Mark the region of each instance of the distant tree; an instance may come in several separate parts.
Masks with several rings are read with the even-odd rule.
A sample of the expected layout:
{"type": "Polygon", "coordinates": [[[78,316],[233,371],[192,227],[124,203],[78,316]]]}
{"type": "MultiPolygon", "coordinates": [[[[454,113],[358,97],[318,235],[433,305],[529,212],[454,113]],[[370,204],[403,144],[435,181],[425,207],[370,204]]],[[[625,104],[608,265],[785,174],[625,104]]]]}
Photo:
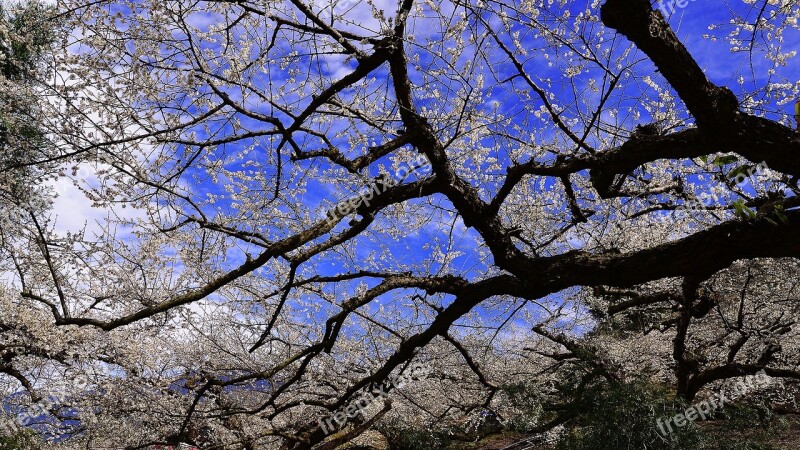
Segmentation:
{"type": "Polygon", "coordinates": [[[4,196],[15,201],[23,201],[29,196],[32,189],[34,167],[30,163],[40,161],[48,142],[40,125],[42,96],[36,86],[40,81],[43,59],[54,40],[53,26],[47,17],[52,17],[53,8],[35,1],[20,4],[0,3],[0,78],[2,82],[0,89],[0,174],[0,187],[4,196]]]}
{"type": "Polygon", "coordinates": [[[10,435],[0,435],[0,450],[38,450],[43,448],[41,439],[32,430],[21,429],[23,430],[10,435]]]}

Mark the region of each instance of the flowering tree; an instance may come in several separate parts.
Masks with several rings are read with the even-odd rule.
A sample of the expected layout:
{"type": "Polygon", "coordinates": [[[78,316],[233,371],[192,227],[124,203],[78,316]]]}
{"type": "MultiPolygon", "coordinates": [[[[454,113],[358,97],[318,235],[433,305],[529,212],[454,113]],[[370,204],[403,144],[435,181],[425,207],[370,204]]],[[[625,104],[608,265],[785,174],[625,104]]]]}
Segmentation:
{"type": "MultiPolygon", "coordinates": [[[[751,64],[728,88],[708,77],[665,18],[645,0],[609,0],[578,6],[563,2],[331,2],[244,0],[170,2],[65,0],[57,6],[56,62],[41,71],[35,87],[48,151],[7,166],[58,168],[48,193],[83,197],[105,213],[77,229],[65,229],[58,221],[74,212],[23,199],[6,206],[3,227],[3,365],[8,392],[25,388],[24,404],[57,392],[47,409],[77,442],[141,447],[189,442],[214,448],[332,448],[393,414],[424,423],[468,415],[483,408],[507,408],[500,386],[522,379],[548,380],[566,363],[614,383],[648,366],[673,382],[679,395],[690,399],[710,383],[763,370],[771,376],[800,379],[794,322],[796,260],[800,253],[798,189],[800,142],[780,106],[798,87],[784,82],[783,33],[796,27],[797,5],[760,2],[760,14],[727,17],[736,28],[722,37],[751,64]],[[645,362],[623,365],[632,343],[594,331],[617,326],[652,337],[645,362]],[[352,403],[371,391],[372,400],[353,410],[352,403]],[[419,365],[431,369],[396,381],[419,365]]],[[[572,418],[543,414],[537,428],[544,431],[572,418]]],[[[734,3],[733,15],[753,2],[734,3]]]]}

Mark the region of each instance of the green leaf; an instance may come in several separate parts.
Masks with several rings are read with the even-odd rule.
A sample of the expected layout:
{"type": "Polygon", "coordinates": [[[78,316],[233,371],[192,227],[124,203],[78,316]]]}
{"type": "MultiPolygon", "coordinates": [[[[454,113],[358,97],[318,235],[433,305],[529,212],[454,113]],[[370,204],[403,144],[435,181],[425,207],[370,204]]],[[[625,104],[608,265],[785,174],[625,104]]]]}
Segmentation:
{"type": "Polygon", "coordinates": [[[756,217],[756,213],[752,210],[746,206],[743,200],[739,199],[731,205],[734,207],[736,216],[744,220],[756,217]]]}
{"type": "Polygon", "coordinates": [[[782,206],[781,204],[781,208],[777,208],[777,204],[776,207],[775,214],[782,223],[787,224],[789,223],[789,220],[785,213],[782,210],[782,206]]]}
{"type": "Polygon", "coordinates": [[[713,162],[712,163],[713,165],[721,167],[728,164],[731,164],[738,161],[738,157],[731,155],[727,155],[729,156],[722,156],[715,158],[713,162]]]}
{"type": "Polygon", "coordinates": [[[753,169],[753,166],[750,164],[745,164],[734,169],[727,174],[728,179],[736,179],[739,175],[743,175],[747,176],[753,169]]]}

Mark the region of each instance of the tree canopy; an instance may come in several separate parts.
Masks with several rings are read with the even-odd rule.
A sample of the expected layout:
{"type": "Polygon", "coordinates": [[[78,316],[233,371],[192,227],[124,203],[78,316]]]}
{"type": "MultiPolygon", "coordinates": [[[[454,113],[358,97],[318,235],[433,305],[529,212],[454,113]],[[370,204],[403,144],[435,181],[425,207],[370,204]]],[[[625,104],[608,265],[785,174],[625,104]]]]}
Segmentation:
{"type": "Polygon", "coordinates": [[[800,241],[800,137],[794,128],[793,107],[800,84],[792,79],[800,4],[790,1],[731,0],[712,15],[697,2],[673,13],[646,0],[564,1],[412,1],[198,0],[192,1],[62,0],[53,9],[36,6],[5,20],[0,33],[3,210],[0,214],[0,342],[2,382],[9,402],[22,408],[51,398],[36,420],[71,446],[140,448],[185,442],[205,448],[288,449],[333,448],[372,427],[395,420],[422,426],[462,423],[488,411],[505,421],[524,420],[527,432],[542,432],[580,422],[580,404],[595,382],[614,387],[642,377],[670,386],[682,402],[759,371],[785,382],[772,406],[789,404],[800,374],[797,326],[800,241]],[[10,173],[31,195],[8,188],[10,173]],[[364,408],[349,408],[364,397],[364,408]]]}

